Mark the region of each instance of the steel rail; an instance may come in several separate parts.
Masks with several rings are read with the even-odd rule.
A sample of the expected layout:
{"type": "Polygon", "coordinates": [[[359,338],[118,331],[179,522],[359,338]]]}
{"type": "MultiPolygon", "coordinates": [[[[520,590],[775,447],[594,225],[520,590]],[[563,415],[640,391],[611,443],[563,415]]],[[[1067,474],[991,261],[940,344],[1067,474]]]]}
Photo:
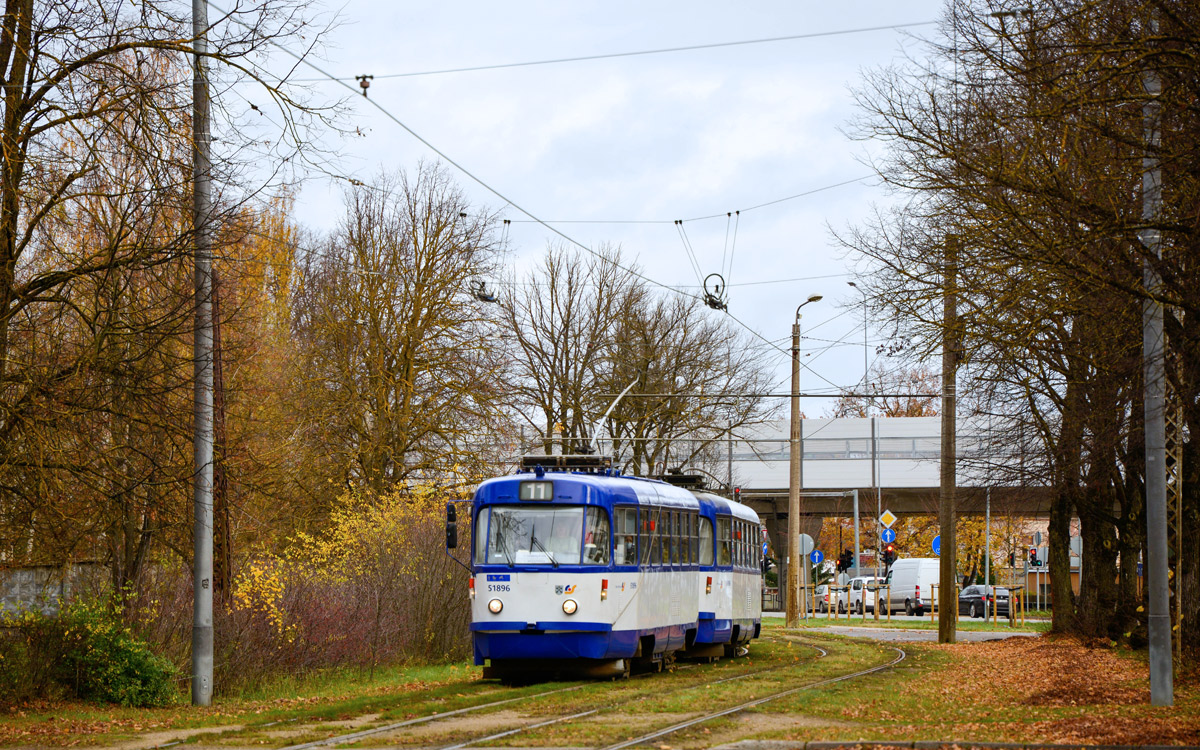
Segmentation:
{"type": "MultiPolygon", "coordinates": [[[[583,681],[576,685],[524,696],[519,696],[449,711],[432,714],[355,732],[296,745],[286,746],[280,750],[307,750],[320,747],[330,747],[374,735],[455,716],[488,709],[516,702],[532,700],[547,696],[580,690],[594,683],[593,681],[583,681]]],[[[656,673],[647,673],[633,677],[638,680],[656,673]]],[[[696,665],[685,665],[678,668],[680,670],[691,669],[696,665]]]]}
{"type": "MultiPolygon", "coordinates": [[[[491,735],[473,738],[464,742],[440,747],[435,750],[461,750],[479,743],[488,742],[543,727],[596,714],[629,703],[642,697],[638,695],[617,703],[573,714],[558,717],[538,723],[522,726],[491,735]]],[[[706,686],[759,676],[793,666],[794,665],[782,665],[731,676],[704,683],[706,686]]],[[[661,694],[669,694],[699,687],[698,685],[677,686],[679,687],[661,694]]],[[[814,644],[803,644],[819,652],[818,658],[822,658],[829,653],[814,644]]]]}
{"type": "Polygon", "coordinates": [[[889,663],[850,674],[813,683],[750,701],[736,706],[682,722],[648,734],[619,743],[601,748],[600,750],[617,750],[646,743],[689,727],[744,710],[803,691],[866,675],[893,667],[906,657],[905,652],[899,648],[891,646],[900,655],[889,663]]]}

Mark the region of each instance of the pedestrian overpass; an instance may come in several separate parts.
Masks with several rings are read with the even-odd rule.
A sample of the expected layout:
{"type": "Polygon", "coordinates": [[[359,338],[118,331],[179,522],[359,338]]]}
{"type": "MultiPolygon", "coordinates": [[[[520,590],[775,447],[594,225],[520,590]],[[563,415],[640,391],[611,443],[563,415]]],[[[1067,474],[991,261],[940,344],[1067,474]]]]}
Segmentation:
{"type": "MultiPolygon", "coordinates": [[[[800,530],[816,538],[824,517],[851,517],[856,490],[860,519],[875,519],[883,509],[898,515],[937,515],[940,491],[941,417],[879,418],[802,419],[803,456],[800,507],[800,530]]],[[[1049,487],[1020,484],[1026,469],[1021,436],[1005,435],[1003,440],[994,439],[997,433],[986,424],[960,420],[956,437],[956,510],[959,515],[982,515],[989,509],[994,516],[1048,517],[1051,497],[1049,487]]],[[[732,438],[726,446],[726,478],[738,490],[741,501],[754,509],[766,525],[775,549],[785,549],[789,507],[790,423],[779,419],[732,438]]]]}

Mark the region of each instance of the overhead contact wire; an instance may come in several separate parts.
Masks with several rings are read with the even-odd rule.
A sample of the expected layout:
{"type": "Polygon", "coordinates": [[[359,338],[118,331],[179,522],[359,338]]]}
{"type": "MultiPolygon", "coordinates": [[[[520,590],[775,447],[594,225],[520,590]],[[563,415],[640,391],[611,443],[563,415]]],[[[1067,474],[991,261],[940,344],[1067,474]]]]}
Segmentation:
{"type": "MultiPolygon", "coordinates": [[[[486,190],[507,203],[520,213],[572,245],[651,285],[702,302],[701,297],[667,285],[621,264],[587,246],[547,223],[495,188],[420,135],[374,99],[367,98],[367,102],[423,145],[486,190]]],[[[356,94],[354,87],[297,53],[272,40],[267,40],[270,44],[310,68],[356,94]]],[[[205,0],[207,5],[228,16],[229,14],[209,0],[205,0]]],[[[229,18],[243,27],[249,26],[236,17],[229,18]]]]}
{"type": "MultiPolygon", "coordinates": [[[[932,25],[937,21],[926,21],[891,25],[827,31],[775,37],[633,51],[520,62],[494,64],[402,73],[378,74],[373,79],[402,78],[516,68],[651,55],[782,42],[879,31],[897,30],[932,25]]],[[[321,71],[326,77],[349,86],[346,82],[349,78],[341,79],[321,71]]],[[[312,82],[323,79],[296,79],[296,82],[312,82]]]]}

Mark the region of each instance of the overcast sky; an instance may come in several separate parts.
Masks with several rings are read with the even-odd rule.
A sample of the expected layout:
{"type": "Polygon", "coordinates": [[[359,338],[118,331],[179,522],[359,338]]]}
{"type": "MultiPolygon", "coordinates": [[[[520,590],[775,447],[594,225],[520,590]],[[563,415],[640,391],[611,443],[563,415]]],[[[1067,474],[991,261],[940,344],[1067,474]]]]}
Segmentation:
{"type": "MultiPolygon", "coordinates": [[[[674,220],[716,216],[683,224],[702,275],[729,270],[729,313],[783,349],[774,353],[777,390],[790,387],[786,350],[796,306],[813,293],[825,299],[804,309],[805,392],[855,386],[864,373],[861,296],[846,284],[854,260],[845,256],[829,233],[864,219],[873,204],[891,200],[862,162],[871,144],[851,141],[843,132],[855,111],[851,91],[864,69],[885,65],[904,54],[923,55],[919,37],[932,36],[941,10],[939,0],[745,3],[547,2],[461,0],[449,3],[348,0],[339,12],[340,24],[329,36],[320,65],[338,77],[374,74],[369,97],[486,184],[535,216],[552,223],[581,244],[615,243],[655,281],[697,294],[699,282],[674,220]],[[914,26],[775,42],[554,64],[404,77],[390,75],[892,26],[914,26]],[[741,210],[735,243],[726,213],[741,210]]],[[[358,96],[349,102],[352,121],[363,134],[342,143],[337,169],[366,180],[381,169],[408,169],[437,155],[358,96]]],[[[543,252],[552,234],[456,169],[455,176],[472,200],[513,220],[508,233],[512,264],[519,269],[543,252]]],[[[314,179],[302,189],[299,217],[315,229],[329,228],[340,213],[340,184],[314,179]]],[[[807,401],[807,416],[822,416],[832,401],[807,401]]],[[[339,95],[335,83],[313,83],[320,94],[339,95]]],[[[872,329],[868,347],[872,361],[880,336],[872,329]]]]}

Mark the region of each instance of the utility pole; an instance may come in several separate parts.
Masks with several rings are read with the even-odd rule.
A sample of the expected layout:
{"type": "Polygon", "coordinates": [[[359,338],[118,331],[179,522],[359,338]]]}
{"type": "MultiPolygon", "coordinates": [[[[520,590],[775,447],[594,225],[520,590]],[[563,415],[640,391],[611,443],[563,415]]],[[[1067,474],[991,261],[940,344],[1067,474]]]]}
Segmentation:
{"type": "Polygon", "coordinates": [[[194,344],[194,548],[193,575],[194,601],[192,651],[192,705],[203,706],[211,705],[214,646],[212,610],[213,540],[213,353],[211,218],[211,173],[208,76],[207,71],[207,6],[205,0],[193,0],[194,71],[193,82],[193,228],[195,240],[194,266],[195,321],[194,344]]]}
{"type": "Polygon", "coordinates": [[[801,316],[800,310],[804,305],[820,300],[822,295],[812,295],[797,307],[792,332],[791,413],[789,451],[789,478],[788,553],[786,563],[787,586],[785,627],[795,627],[799,625],[800,602],[800,571],[805,564],[800,555],[800,496],[802,481],[802,463],[803,457],[802,424],[799,404],[801,316]]]}
{"type": "Polygon", "coordinates": [[[955,496],[956,486],[956,368],[960,345],[957,315],[958,236],[951,235],[946,238],[943,281],[944,288],[942,378],[942,399],[939,512],[940,538],[940,567],[938,608],[941,614],[939,618],[939,643],[955,643],[956,636],[957,589],[955,524],[956,520],[955,496]]]}
{"type": "MultiPolygon", "coordinates": [[[[1164,312],[1162,303],[1154,297],[1161,291],[1161,280],[1152,260],[1162,258],[1161,232],[1153,225],[1159,220],[1161,204],[1161,172],[1157,153],[1160,142],[1160,109],[1161,81],[1156,70],[1148,69],[1143,73],[1143,84],[1147,98],[1143,108],[1144,144],[1142,194],[1143,200],[1142,219],[1146,226],[1138,235],[1151,257],[1144,262],[1144,282],[1147,296],[1143,303],[1144,418],[1146,490],[1148,627],[1151,704],[1157,706],[1173,706],[1173,674],[1168,569],[1166,458],[1164,312]]],[[[1157,34],[1157,21],[1150,19],[1151,34],[1157,34]]]]}

